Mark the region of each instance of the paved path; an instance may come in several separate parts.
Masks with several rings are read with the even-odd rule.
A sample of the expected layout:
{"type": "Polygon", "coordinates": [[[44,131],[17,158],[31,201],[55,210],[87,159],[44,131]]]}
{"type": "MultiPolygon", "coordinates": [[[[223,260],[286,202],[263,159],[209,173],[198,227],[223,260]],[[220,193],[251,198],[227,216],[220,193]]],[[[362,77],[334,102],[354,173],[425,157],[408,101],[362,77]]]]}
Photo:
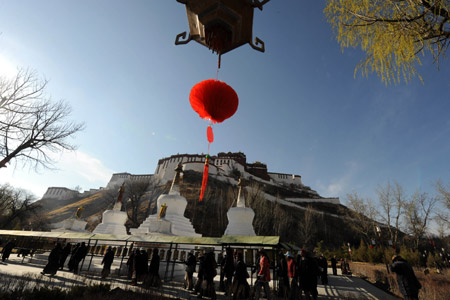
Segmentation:
{"type": "Polygon", "coordinates": [[[397,300],[398,298],[387,293],[369,283],[362,279],[352,276],[352,277],[337,275],[339,276],[328,275],[329,283],[328,285],[318,285],[319,299],[344,299],[347,297],[352,297],[352,299],[366,299],[397,300]]]}
{"type": "MultiPolygon", "coordinates": [[[[119,278],[114,276],[106,280],[102,280],[98,274],[87,274],[75,275],[67,271],[58,271],[54,277],[44,276],[40,274],[45,264],[48,254],[38,255],[30,261],[30,258],[25,258],[22,263],[22,258],[19,258],[13,253],[5,264],[0,261],[0,272],[2,280],[7,277],[24,280],[23,275],[30,276],[42,284],[49,286],[58,286],[64,288],[69,288],[75,285],[84,285],[92,283],[99,283],[110,284],[112,289],[118,287],[124,289],[140,291],[146,291],[138,287],[133,287],[129,285],[129,281],[124,277],[119,278]]],[[[357,277],[337,276],[329,275],[329,285],[318,285],[319,299],[366,299],[397,300],[397,298],[388,294],[365,281],[357,277]]],[[[187,299],[196,299],[195,297],[184,290],[181,283],[175,282],[166,282],[157,292],[170,298],[187,299]]],[[[217,292],[218,299],[230,299],[219,292],[217,292]]]]}

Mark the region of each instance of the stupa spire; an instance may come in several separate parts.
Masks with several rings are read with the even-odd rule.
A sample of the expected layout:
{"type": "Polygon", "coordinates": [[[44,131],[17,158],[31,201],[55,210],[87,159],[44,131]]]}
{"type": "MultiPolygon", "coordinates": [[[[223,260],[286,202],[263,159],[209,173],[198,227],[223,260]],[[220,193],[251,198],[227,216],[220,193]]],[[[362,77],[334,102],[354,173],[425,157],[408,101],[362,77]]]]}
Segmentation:
{"type": "Polygon", "coordinates": [[[179,184],[181,183],[182,175],[183,168],[181,163],[180,162],[175,170],[175,173],[169,193],[170,194],[175,194],[179,195],[180,194],[179,189],[179,184]]]}
{"type": "Polygon", "coordinates": [[[244,207],[245,209],[245,199],[243,195],[243,193],[241,193],[244,186],[244,181],[241,177],[238,182],[239,189],[237,201],[236,207],[244,207]]]}
{"type": "Polygon", "coordinates": [[[254,211],[250,208],[245,207],[245,200],[242,192],[244,185],[244,179],[240,178],[238,182],[239,189],[236,207],[232,207],[227,211],[228,225],[224,234],[228,235],[256,236],[252,223],[255,215],[254,211]]]}

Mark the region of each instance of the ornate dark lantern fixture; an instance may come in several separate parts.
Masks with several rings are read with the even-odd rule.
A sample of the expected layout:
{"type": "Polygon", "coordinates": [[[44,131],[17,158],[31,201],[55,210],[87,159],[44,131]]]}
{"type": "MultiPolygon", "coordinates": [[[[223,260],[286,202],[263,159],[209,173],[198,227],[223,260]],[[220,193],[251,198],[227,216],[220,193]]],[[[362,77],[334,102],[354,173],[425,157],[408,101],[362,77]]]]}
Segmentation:
{"type": "Polygon", "coordinates": [[[220,55],[228,52],[247,43],[249,43],[252,48],[261,52],[265,52],[264,42],[256,36],[254,44],[252,40],[253,13],[255,7],[262,10],[264,4],[271,0],[177,0],[177,2],[185,4],[189,27],[189,35],[185,32],[178,34],[175,41],[175,45],[186,44],[193,40],[205,46],[219,55],[219,66],[220,64],[220,55]]]}

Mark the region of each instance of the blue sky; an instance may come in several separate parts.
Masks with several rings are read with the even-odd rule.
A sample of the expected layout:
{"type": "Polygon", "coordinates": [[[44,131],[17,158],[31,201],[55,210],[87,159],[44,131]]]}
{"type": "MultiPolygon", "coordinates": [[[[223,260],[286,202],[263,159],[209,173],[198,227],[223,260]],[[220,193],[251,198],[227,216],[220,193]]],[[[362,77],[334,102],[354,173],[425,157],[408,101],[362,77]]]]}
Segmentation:
{"type": "MultiPolygon", "coordinates": [[[[232,118],[214,126],[215,139],[210,152],[244,151],[249,162],[258,161],[266,163],[270,171],[301,175],[304,183],[326,197],[340,197],[344,203],[346,194],[355,191],[364,197],[374,198],[377,185],[396,179],[410,195],[417,190],[434,193],[433,185],[436,180],[450,181],[450,100],[450,65],[448,59],[441,59],[440,70],[434,65],[431,57],[426,56],[418,70],[424,79],[424,85],[416,77],[407,84],[386,85],[375,75],[354,77],[354,67],[364,55],[359,49],[341,50],[323,16],[324,1],[272,1],[266,4],[263,11],[255,10],[253,33],[265,42],[266,52],[260,53],[245,45],[223,56],[219,77],[235,89],[241,101],[238,110],[232,118]]],[[[216,77],[217,56],[195,42],[182,46],[174,46],[175,35],[189,29],[184,6],[173,0],[132,1],[100,0],[60,1],[0,0],[0,74],[12,75],[18,66],[33,68],[50,81],[47,92],[54,100],[65,99],[73,108],[73,120],[85,122],[87,128],[78,134],[74,142],[80,146],[75,153],[65,153],[56,157],[58,171],[35,171],[18,166],[0,170],[0,183],[6,182],[28,189],[41,196],[49,186],[81,187],[85,189],[105,187],[113,172],[140,174],[153,173],[160,158],[179,153],[202,153],[207,151],[206,128],[208,124],[191,109],[188,98],[191,87],[203,80],[216,77]]]]}

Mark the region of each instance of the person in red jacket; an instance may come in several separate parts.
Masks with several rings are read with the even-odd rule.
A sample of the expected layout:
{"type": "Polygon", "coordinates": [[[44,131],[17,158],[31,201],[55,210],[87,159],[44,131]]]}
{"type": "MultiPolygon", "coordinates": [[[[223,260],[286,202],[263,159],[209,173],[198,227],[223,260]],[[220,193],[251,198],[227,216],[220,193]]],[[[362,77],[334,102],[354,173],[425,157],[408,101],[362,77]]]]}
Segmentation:
{"type": "Polygon", "coordinates": [[[261,289],[262,286],[268,300],[271,300],[271,295],[270,290],[269,283],[271,279],[270,272],[270,262],[268,257],[266,253],[262,247],[259,251],[260,256],[260,260],[259,263],[260,269],[258,273],[258,278],[255,284],[255,290],[256,288],[255,296],[255,300],[259,300],[261,289]]]}
{"type": "Polygon", "coordinates": [[[291,300],[295,300],[297,297],[297,291],[298,289],[296,276],[295,271],[296,267],[296,263],[294,259],[294,257],[290,251],[289,251],[285,254],[287,261],[288,272],[289,284],[289,299],[291,300]]]}

